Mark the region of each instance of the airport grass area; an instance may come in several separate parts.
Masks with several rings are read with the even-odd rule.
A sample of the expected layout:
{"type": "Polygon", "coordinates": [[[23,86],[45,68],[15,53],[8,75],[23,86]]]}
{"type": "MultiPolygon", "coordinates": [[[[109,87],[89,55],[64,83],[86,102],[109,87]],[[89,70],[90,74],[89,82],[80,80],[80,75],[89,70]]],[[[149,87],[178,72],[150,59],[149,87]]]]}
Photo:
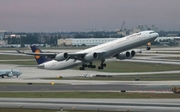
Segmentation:
{"type": "Polygon", "coordinates": [[[7,97],[8,98],[128,98],[132,99],[139,98],[150,98],[148,99],[155,98],[180,98],[180,94],[168,93],[138,93],[124,92],[126,93],[118,92],[0,92],[0,97],[3,98],[7,97]]]}
{"type": "Polygon", "coordinates": [[[4,61],[0,62],[0,64],[10,64],[21,65],[25,67],[31,65],[37,66],[37,64],[35,60],[31,60],[33,61],[4,61]]]}
{"type": "Polygon", "coordinates": [[[35,61],[34,56],[20,55],[10,55],[0,54],[0,61],[1,59],[0,64],[9,64],[24,65],[37,65],[36,60],[35,61]]]}
{"type": "Polygon", "coordinates": [[[22,60],[25,59],[34,59],[34,57],[33,56],[23,55],[10,55],[0,54],[0,60],[14,60],[19,59],[17,60],[22,59],[22,60]]]}
{"type": "Polygon", "coordinates": [[[180,57],[163,57],[160,59],[165,59],[178,60],[179,62],[180,58],[180,57]]]}
{"type": "MultiPolygon", "coordinates": [[[[179,70],[180,66],[176,65],[172,65],[157,63],[150,63],[134,62],[116,61],[106,61],[107,67],[106,67],[102,70],[98,70],[97,68],[100,64],[100,61],[96,61],[92,63],[96,65],[96,68],[97,69],[92,69],[86,68],[86,70],[100,71],[105,72],[146,72],[161,71],[178,70],[179,70]]],[[[21,55],[10,55],[0,54],[0,60],[10,60],[8,61],[1,61],[0,64],[8,64],[25,65],[37,65],[37,64],[33,56],[21,55]],[[19,59],[18,60],[18,61],[15,60],[19,59]]],[[[79,70],[79,67],[81,66],[78,66],[71,69],[79,70]]],[[[175,59],[177,58],[175,57],[174,57],[175,59]]],[[[177,59],[179,59],[178,56],[177,59]]]]}
{"type": "MultiPolygon", "coordinates": [[[[89,76],[85,77],[86,76],[69,77],[61,77],[49,78],[45,78],[43,79],[58,80],[101,80],[105,81],[103,80],[110,81],[160,81],[175,80],[180,80],[180,74],[178,73],[176,74],[151,74],[135,75],[104,75],[94,76],[90,76],[91,74],[89,76]]],[[[95,73],[94,75],[96,75],[95,73]]]]}
{"type": "MultiPolygon", "coordinates": [[[[117,61],[108,61],[106,62],[107,66],[102,70],[98,70],[97,68],[95,69],[91,69],[87,68],[86,70],[90,70],[97,71],[116,73],[117,72],[149,72],[160,71],[164,71],[179,70],[180,66],[176,65],[172,65],[157,63],[147,63],[137,62],[133,62],[117,61]]],[[[99,65],[101,63],[99,62],[94,62],[95,65],[99,65]]],[[[76,66],[78,67],[72,68],[78,70],[80,66],[76,66]]]]}
{"type": "MultiPolygon", "coordinates": [[[[157,63],[150,63],[134,62],[116,61],[106,61],[107,67],[106,67],[102,70],[98,70],[97,68],[100,64],[100,61],[96,61],[92,64],[95,64],[96,66],[96,69],[92,69],[86,68],[86,70],[108,72],[114,72],[112,73],[121,72],[145,72],[162,71],[179,70],[180,66],[176,65],[172,65],[157,63]]],[[[37,64],[33,56],[11,55],[0,55],[0,60],[9,60],[7,61],[1,61],[0,64],[8,64],[25,65],[36,65],[37,67],[37,64]],[[19,59],[18,60],[18,61],[15,60],[19,59]]],[[[71,69],[79,70],[79,67],[81,66],[77,66],[77,67],[71,69]]]]}

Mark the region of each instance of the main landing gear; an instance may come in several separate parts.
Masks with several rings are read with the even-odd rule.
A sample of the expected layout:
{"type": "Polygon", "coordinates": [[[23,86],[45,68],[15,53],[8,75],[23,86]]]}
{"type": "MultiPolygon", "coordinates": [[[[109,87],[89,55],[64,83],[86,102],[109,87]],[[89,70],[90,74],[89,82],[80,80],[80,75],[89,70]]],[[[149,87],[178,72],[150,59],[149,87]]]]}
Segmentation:
{"type": "Polygon", "coordinates": [[[96,65],[93,65],[91,61],[89,65],[85,64],[82,64],[82,67],[79,68],[79,70],[85,70],[85,68],[96,68],[96,65]]]}
{"type": "MultiPolygon", "coordinates": [[[[96,65],[93,65],[91,61],[89,65],[87,64],[82,64],[82,66],[78,69],[81,70],[85,70],[85,68],[96,68],[96,65]]],[[[100,66],[98,66],[99,71],[100,70],[104,69],[105,66],[106,68],[106,66],[105,62],[104,64],[105,60],[101,60],[101,62],[100,66]]]]}
{"type": "Polygon", "coordinates": [[[97,68],[100,70],[104,68],[105,66],[106,68],[106,64],[103,62],[106,60],[101,60],[101,65],[97,68]]]}

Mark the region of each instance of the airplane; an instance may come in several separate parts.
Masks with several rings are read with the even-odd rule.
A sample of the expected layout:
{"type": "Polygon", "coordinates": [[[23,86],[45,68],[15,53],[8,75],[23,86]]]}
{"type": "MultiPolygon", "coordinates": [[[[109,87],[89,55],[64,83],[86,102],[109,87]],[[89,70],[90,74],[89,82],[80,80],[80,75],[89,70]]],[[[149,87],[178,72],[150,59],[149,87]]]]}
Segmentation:
{"type": "MultiPolygon", "coordinates": [[[[85,70],[85,68],[96,68],[96,65],[92,65],[94,64],[91,62],[99,60],[101,61],[100,67],[99,65],[98,68],[99,70],[104,69],[105,66],[106,68],[105,59],[116,57],[118,59],[129,59],[135,56],[136,55],[136,51],[132,50],[131,49],[142,46],[144,44],[154,40],[159,36],[159,34],[153,31],[140,31],[142,32],[135,33],[125,37],[121,38],[102,44],[83,50],[79,51],[80,52],[70,53],[65,52],[63,53],[54,53],[46,52],[48,53],[43,52],[36,46],[30,46],[32,51],[32,53],[27,53],[17,50],[18,53],[20,53],[28,55],[34,55],[35,58],[38,64],[38,68],[44,69],[57,70],[65,69],[73,67],[81,64],[82,66],[78,69],[81,70],[85,70]]],[[[150,46],[147,46],[149,50],[150,50],[150,46]]]]}
{"type": "Polygon", "coordinates": [[[16,76],[17,78],[23,73],[18,70],[14,70],[10,69],[12,70],[0,70],[0,75],[3,79],[5,77],[3,76],[11,77],[16,76]]]}

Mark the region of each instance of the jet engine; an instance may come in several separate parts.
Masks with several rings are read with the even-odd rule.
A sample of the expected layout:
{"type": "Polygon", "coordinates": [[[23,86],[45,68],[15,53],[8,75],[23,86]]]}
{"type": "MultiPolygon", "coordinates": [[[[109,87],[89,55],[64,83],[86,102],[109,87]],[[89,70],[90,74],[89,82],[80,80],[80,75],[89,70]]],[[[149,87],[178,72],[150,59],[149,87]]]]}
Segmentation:
{"type": "Polygon", "coordinates": [[[11,71],[8,75],[8,77],[13,77],[13,73],[11,71]]]}
{"type": "Polygon", "coordinates": [[[98,54],[96,53],[90,53],[86,55],[85,54],[84,60],[90,62],[95,60],[98,59],[98,54]]]}
{"type": "Polygon", "coordinates": [[[68,57],[68,53],[60,53],[56,55],[54,59],[57,61],[62,61],[67,59],[68,57]]]}
{"type": "Polygon", "coordinates": [[[128,59],[129,59],[135,56],[136,53],[133,49],[131,52],[127,51],[122,53],[119,53],[116,57],[116,58],[121,60],[128,59]]]}

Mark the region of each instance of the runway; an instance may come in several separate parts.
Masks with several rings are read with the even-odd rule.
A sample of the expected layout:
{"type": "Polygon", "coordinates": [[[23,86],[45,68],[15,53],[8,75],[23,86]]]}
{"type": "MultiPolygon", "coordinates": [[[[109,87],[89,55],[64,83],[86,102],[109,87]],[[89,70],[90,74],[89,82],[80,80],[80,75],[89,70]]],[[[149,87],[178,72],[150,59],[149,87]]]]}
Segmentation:
{"type": "Polygon", "coordinates": [[[151,86],[141,85],[128,85],[118,84],[114,84],[92,85],[67,85],[62,84],[54,85],[40,84],[42,85],[36,84],[32,85],[24,84],[4,84],[0,85],[0,92],[120,92],[125,90],[127,92],[150,92],[154,93],[157,92],[168,93],[172,93],[172,88],[171,86],[163,85],[158,86],[156,85],[151,86]]]}
{"type": "Polygon", "coordinates": [[[154,111],[163,112],[168,112],[172,111],[175,112],[179,112],[180,110],[180,100],[178,99],[104,99],[90,98],[92,99],[84,98],[0,98],[0,107],[20,108],[30,108],[57,109],[63,108],[65,110],[79,110],[77,109],[84,110],[101,110],[120,111],[141,111],[150,112],[154,111]]]}

